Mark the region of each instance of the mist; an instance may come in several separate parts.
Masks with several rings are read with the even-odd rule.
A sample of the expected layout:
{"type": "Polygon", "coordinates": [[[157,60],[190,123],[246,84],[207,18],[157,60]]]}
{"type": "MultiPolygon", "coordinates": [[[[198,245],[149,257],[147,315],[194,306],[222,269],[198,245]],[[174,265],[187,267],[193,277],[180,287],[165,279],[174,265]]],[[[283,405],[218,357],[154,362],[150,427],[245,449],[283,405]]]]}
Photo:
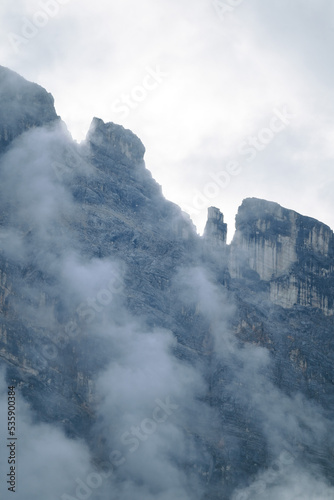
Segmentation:
{"type": "MultiPolygon", "coordinates": [[[[13,335],[9,341],[17,353],[17,364],[20,360],[28,372],[28,379],[37,375],[40,383],[34,390],[32,408],[26,403],[27,390],[18,388],[19,406],[17,410],[19,431],[17,498],[88,498],[93,490],[95,498],[191,498],[200,498],[202,487],[196,478],[195,467],[208,466],[208,456],[203,456],[203,445],[189,434],[189,429],[199,428],[204,436],[203,417],[209,422],[211,410],[201,402],[206,390],[206,382],[193,364],[180,361],[174,356],[176,341],[171,330],[147,326],[144,314],[137,318],[127,309],[124,279],[127,269],[124,261],[110,257],[98,258],[81,239],[75,227],[84,215],[76,197],[76,183],[84,178],[88,184],[95,171],[80,154],[80,149],[71,142],[63,123],[58,123],[46,128],[39,128],[24,133],[1,158],[1,202],[5,215],[1,229],[2,257],[16,270],[8,298],[8,309],[13,310],[22,323],[19,339],[13,335]],[[90,430],[76,428],[75,406],[82,403],[82,389],[94,412],[90,430]],[[70,381],[67,375],[70,363],[77,374],[76,379],[70,381]],[[66,413],[73,414],[74,423],[61,418],[66,413]],[[59,386],[62,370],[65,378],[64,387],[59,386]],[[14,297],[13,290],[20,291],[14,297]]],[[[16,370],[7,372],[7,384],[18,376],[16,370]]],[[[3,409],[5,408],[6,382],[2,380],[3,409]]]]}

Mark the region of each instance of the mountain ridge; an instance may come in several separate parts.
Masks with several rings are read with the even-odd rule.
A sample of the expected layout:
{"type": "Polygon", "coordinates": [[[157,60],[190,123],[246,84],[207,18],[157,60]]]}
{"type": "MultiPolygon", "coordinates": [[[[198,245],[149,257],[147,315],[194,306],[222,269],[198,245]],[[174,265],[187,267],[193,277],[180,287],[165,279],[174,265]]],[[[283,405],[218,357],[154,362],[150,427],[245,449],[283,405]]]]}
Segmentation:
{"type": "MultiPolygon", "coordinates": [[[[60,479],[52,492],[45,481],[40,484],[43,500],[79,498],[73,462],[81,463],[85,454],[75,455],[77,442],[85,442],[89,459],[79,481],[86,481],[92,471],[101,478],[107,464],[113,471],[113,478],[104,482],[96,491],[96,498],[145,499],[257,500],[283,498],[306,480],[325,489],[334,484],[333,451],[333,322],[334,274],[333,231],[323,223],[265,200],[246,198],[238,209],[234,240],[227,246],[225,218],[217,207],[209,207],[208,220],[203,237],[198,235],[191,220],[178,206],[163,197],[161,188],[144,164],[145,148],[138,137],[123,127],[94,118],[85,142],[74,143],[54,110],[53,101],[45,90],[24,82],[0,87],[1,105],[0,130],[7,130],[0,158],[0,361],[6,372],[6,383],[15,385],[34,415],[34,426],[23,409],[20,418],[35,436],[36,428],[62,432],[57,439],[77,458],[69,463],[65,455],[54,456],[50,444],[39,451],[46,461],[67,463],[69,481],[60,479]],[[152,420],[157,400],[167,408],[166,424],[152,420]],[[26,102],[32,91],[35,97],[29,112],[17,103],[26,102]],[[26,97],[15,98],[26,88],[26,97]]],[[[21,471],[24,500],[36,499],[31,479],[39,475],[29,474],[29,460],[22,460],[21,471]]],[[[32,457],[33,445],[24,452],[24,457],[32,457]]]]}

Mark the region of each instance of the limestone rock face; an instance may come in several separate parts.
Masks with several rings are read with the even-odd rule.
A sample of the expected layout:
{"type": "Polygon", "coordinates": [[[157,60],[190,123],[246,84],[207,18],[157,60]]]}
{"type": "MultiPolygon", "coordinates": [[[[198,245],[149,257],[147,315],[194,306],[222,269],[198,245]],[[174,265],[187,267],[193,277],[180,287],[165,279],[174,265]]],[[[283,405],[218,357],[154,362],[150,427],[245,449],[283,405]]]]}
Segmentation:
{"type": "Polygon", "coordinates": [[[231,276],[241,276],[246,267],[256,272],[261,280],[269,283],[271,301],[285,307],[291,307],[296,304],[300,305],[320,308],[326,314],[334,314],[333,301],[334,269],[333,265],[334,249],[334,238],[332,230],[327,226],[312,218],[303,216],[291,210],[286,209],[275,203],[253,198],[249,198],[243,202],[236,217],[236,232],[231,247],[231,276]]]}
{"type": "Polygon", "coordinates": [[[87,140],[91,144],[92,148],[98,150],[100,154],[104,153],[111,156],[116,161],[125,161],[132,166],[135,164],[143,164],[143,160],[145,152],[145,148],[139,138],[129,130],[124,129],[124,127],[110,123],[106,124],[100,119],[94,118],[87,136],[87,140]]]}
{"type": "Polygon", "coordinates": [[[224,223],[224,217],[220,210],[214,207],[210,207],[208,210],[208,219],[205,227],[204,234],[204,238],[207,240],[208,244],[217,247],[224,247],[226,244],[227,228],[227,224],[224,223]]]}

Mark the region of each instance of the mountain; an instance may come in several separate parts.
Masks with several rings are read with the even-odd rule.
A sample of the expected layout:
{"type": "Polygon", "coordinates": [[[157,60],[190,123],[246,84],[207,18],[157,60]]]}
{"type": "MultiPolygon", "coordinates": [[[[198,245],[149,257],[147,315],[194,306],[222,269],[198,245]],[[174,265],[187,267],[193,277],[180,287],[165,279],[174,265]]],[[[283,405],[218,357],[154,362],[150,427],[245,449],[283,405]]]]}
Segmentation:
{"type": "Polygon", "coordinates": [[[6,148],[14,139],[27,130],[31,128],[46,125],[58,119],[54,106],[54,101],[52,95],[46,92],[43,88],[36,84],[28,82],[23,78],[6,68],[0,66],[0,98],[1,102],[0,117],[0,151],[3,152],[6,148]]]}
{"type": "MultiPolygon", "coordinates": [[[[161,188],[144,164],[145,148],[138,137],[121,126],[94,118],[85,141],[76,144],[55,109],[52,95],[2,66],[0,72],[0,289],[1,430],[4,443],[7,438],[8,388],[15,386],[18,453],[14,481],[17,499],[156,499],[269,500],[297,498],[308,500],[334,498],[333,432],[334,400],[333,348],[334,244],[333,231],[327,225],[266,200],[245,198],[236,217],[236,233],[230,245],[226,243],[227,227],[220,209],[210,206],[204,235],[199,237],[188,215],[163,197],[161,188]]],[[[10,467],[7,450],[0,451],[1,486],[4,499],[11,493],[5,480],[10,467]]]]}

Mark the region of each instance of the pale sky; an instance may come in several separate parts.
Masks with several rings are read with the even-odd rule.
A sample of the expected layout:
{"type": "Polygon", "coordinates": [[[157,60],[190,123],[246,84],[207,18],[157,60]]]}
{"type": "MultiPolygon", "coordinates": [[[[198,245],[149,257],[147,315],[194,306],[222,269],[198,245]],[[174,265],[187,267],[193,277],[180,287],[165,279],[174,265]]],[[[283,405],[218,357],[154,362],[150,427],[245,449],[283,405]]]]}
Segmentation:
{"type": "Polygon", "coordinates": [[[0,64],[43,86],[54,95],[56,108],[76,141],[84,140],[93,116],[122,125],[138,135],[146,147],[146,165],[162,188],[165,196],[189,213],[199,232],[203,231],[209,205],[221,208],[229,227],[229,240],[234,232],[234,218],[238,207],[246,196],[264,198],[318,219],[334,228],[333,200],[334,112],[333,58],[334,40],[334,0],[141,0],[95,0],[2,0],[0,7],[0,64]]]}

